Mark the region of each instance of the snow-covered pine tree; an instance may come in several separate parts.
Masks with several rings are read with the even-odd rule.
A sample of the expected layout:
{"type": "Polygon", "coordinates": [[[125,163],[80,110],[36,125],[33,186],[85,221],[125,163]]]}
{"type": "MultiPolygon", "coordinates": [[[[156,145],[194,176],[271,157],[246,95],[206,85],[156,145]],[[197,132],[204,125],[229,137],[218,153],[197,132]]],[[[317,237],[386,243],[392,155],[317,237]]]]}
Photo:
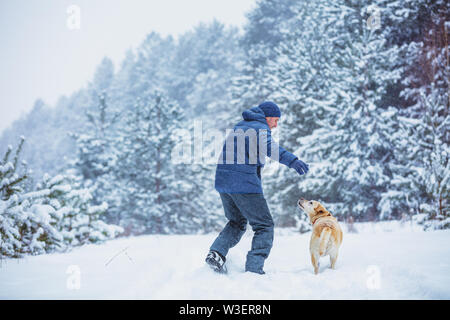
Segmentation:
{"type": "Polygon", "coordinates": [[[303,146],[298,149],[299,154],[313,154],[317,158],[318,166],[312,166],[308,178],[299,185],[302,190],[312,192],[309,179],[322,181],[318,194],[330,196],[330,209],[338,215],[351,215],[358,219],[377,219],[380,194],[385,192],[391,178],[388,165],[393,156],[392,145],[387,137],[393,133],[395,125],[385,116],[390,107],[381,103],[389,85],[399,80],[401,73],[398,47],[394,45],[387,46],[386,35],[381,28],[371,28],[367,22],[373,11],[373,3],[362,3],[358,1],[324,1],[323,4],[328,15],[323,21],[327,21],[327,31],[322,35],[330,40],[329,45],[333,48],[329,61],[321,66],[328,77],[326,84],[327,101],[326,105],[333,106],[324,108],[327,112],[319,123],[320,127],[313,132],[311,136],[303,139],[303,146]]]}
{"type": "MultiPolygon", "coordinates": [[[[186,106],[185,110],[189,110],[193,112],[186,112],[186,118],[190,120],[203,120],[203,129],[216,128],[221,130],[227,128],[233,115],[229,107],[231,99],[230,90],[232,78],[238,74],[239,67],[243,57],[243,51],[239,44],[239,35],[236,28],[227,28],[222,24],[215,20],[209,24],[198,24],[193,31],[183,34],[180,38],[176,50],[176,56],[172,73],[173,78],[176,79],[176,84],[184,93],[183,101],[186,106]]],[[[180,103],[181,108],[184,105],[180,103]]]]}
{"type": "Polygon", "coordinates": [[[112,225],[108,225],[99,219],[107,208],[105,204],[98,206],[91,204],[92,196],[90,191],[81,187],[81,178],[71,179],[60,175],[52,178],[46,174],[42,183],[37,185],[35,190],[26,190],[25,182],[28,176],[26,167],[19,172],[17,164],[24,140],[23,136],[20,143],[13,161],[9,160],[12,148],[8,149],[0,166],[1,195],[0,206],[0,257],[21,257],[27,254],[41,254],[56,251],[63,251],[75,245],[79,245],[90,242],[98,242],[113,238],[122,232],[122,228],[112,225]]]}
{"type": "Polygon", "coordinates": [[[104,94],[98,97],[98,110],[88,112],[87,117],[88,121],[91,125],[91,132],[85,132],[81,134],[77,133],[71,133],[71,135],[76,141],[78,152],[78,158],[74,165],[78,168],[84,179],[94,181],[99,177],[107,173],[113,163],[113,159],[110,159],[111,155],[109,148],[109,140],[106,132],[113,123],[105,118],[109,110],[104,94]]]}
{"type": "Polygon", "coordinates": [[[11,163],[10,158],[13,147],[9,145],[0,165],[0,242],[0,257],[9,256],[13,257],[18,255],[22,245],[20,241],[21,235],[20,237],[19,227],[16,221],[15,213],[21,213],[23,209],[19,205],[17,195],[24,191],[23,190],[20,184],[27,178],[27,174],[25,172],[17,173],[17,164],[22,147],[25,140],[22,136],[13,161],[11,163]]]}
{"type": "Polygon", "coordinates": [[[82,177],[69,173],[52,177],[45,174],[41,182],[38,184],[34,193],[29,193],[28,197],[32,197],[33,194],[42,195],[46,197],[40,197],[34,201],[37,205],[51,207],[52,226],[60,233],[63,238],[64,244],[69,247],[83,245],[81,244],[102,242],[106,240],[114,238],[124,231],[122,228],[114,225],[108,225],[102,220],[109,206],[104,202],[98,205],[93,203],[93,197],[92,193],[96,186],[86,188],[82,177]]]}
{"type": "MultiPolygon", "coordinates": [[[[173,97],[177,95],[177,86],[171,85],[173,80],[170,76],[170,72],[174,59],[175,44],[173,38],[169,36],[165,38],[154,32],[150,32],[146,37],[139,47],[136,50],[135,62],[129,71],[128,76],[131,82],[127,88],[127,94],[133,98],[132,102],[135,103],[135,99],[150,94],[156,90],[164,90],[168,96],[173,97]]],[[[127,105],[128,108],[132,106],[127,105]]]]}
{"type": "Polygon", "coordinates": [[[21,185],[28,177],[28,174],[26,168],[26,163],[22,162],[22,163],[25,168],[22,168],[22,172],[18,173],[18,165],[19,157],[23,147],[25,141],[25,137],[21,136],[20,141],[13,159],[10,162],[10,158],[13,147],[10,144],[3,158],[1,163],[0,178],[1,181],[0,186],[0,194],[2,199],[5,200],[9,199],[13,194],[23,192],[21,185]]]}
{"type": "Polygon", "coordinates": [[[14,159],[10,162],[10,156],[13,148],[9,146],[0,166],[0,257],[21,257],[26,254],[40,254],[52,250],[61,246],[61,237],[55,228],[51,225],[50,220],[45,208],[34,206],[29,200],[28,193],[25,193],[25,182],[29,175],[29,171],[24,163],[22,169],[18,168],[18,160],[24,144],[25,138],[21,136],[21,140],[15,154],[14,159]]]}
{"type": "MultiPolygon", "coordinates": [[[[446,94],[440,90],[431,86],[431,91],[427,94],[423,93],[421,98],[424,111],[419,123],[416,126],[410,127],[408,140],[412,146],[415,143],[421,146],[420,151],[412,155],[410,147],[407,156],[416,155],[410,160],[415,161],[420,158],[419,167],[415,168],[413,182],[419,189],[424,191],[425,201],[419,205],[419,212],[426,215],[426,223],[424,220],[424,228],[445,229],[450,228],[450,164],[449,160],[450,154],[450,134],[448,129],[450,126],[450,120],[448,90],[446,94]]],[[[450,74],[450,69],[447,64],[447,74],[450,74]]]]}
{"type": "Polygon", "coordinates": [[[133,93],[133,86],[135,85],[137,76],[134,69],[136,64],[136,55],[132,49],[128,49],[118,71],[116,72],[113,80],[108,88],[108,101],[114,103],[110,107],[119,113],[124,111],[131,105],[133,105],[136,96],[133,93]]]}
{"type": "Polygon", "coordinates": [[[182,223],[177,224],[177,210],[173,211],[169,203],[179,195],[178,189],[173,187],[179,178],[175,174],[174,168],[170,159],[171,151],[174,145],[172,135],[175,129],[183,127],[183,112],[177,104],[167,99],[163,92],[156,91],[137,98],[136,103],[126,115],[126,125],[122,129],[120,142],[121,146],[117,172],[118,178],[124,180],[126,197],[124,200],[122,209],[124,213],[121,224],[127,228],[129,232],[138,233],[169,233],[184,228],[182,223]]]}
{"type": "Polygon", "coordinates": [[[241,41],[243,47],[245,51],[249,50],[252,46],[259,44],[263,44],[267,47],[271,47],[275,48],[278,44],[284,40],[285,33],[284,22],[295,16],[296,12],[291,7],[299,5],[295,1],[289,0],[258,0],[252,10],[247,15],[248,20],[244,28],[244,34],[241,41]]]}
{"type": "Polygon", "coordinates": [[[114,78],[114,67],[112,61],[105,57],[97,69],[92,83],[90,83],[88,89],[90,106],[86,110],[85,115],[87,120],[83,133],[70,133],[70,136],[75,140],[77,148],[77,155],[71,166],[75,168],[84,179],[89,188],[93,188],[93,202],[99,205],[105,201],[108,203],[109,209],[105,217],[108,222],[117,223],[117,214],[116,209],[121,198],[117,193],[120,187],[112,174],[116,165],[117,158],[114,146],[117,137],[116,128],[121,113],[115,107],[111,98],[111,88],[114,78]]]}
{"type": "Polygon", "coordinates": [[[33,163],[33,169],[30,173],[29,177],[24,181],[27,183],[32,183],[32,180],[36,178],[41,170],[48,170],[52,171],[61,167],[62,162],[55,163],[53,152],[60,139],[63,134],[55,134],[52,127],[53,118],[51,110],[42,99],[37,98],[28,114],[13,122],[12,126],[2,132],[2,137],[0,140],[0,152],[7,152],[4,148],[9,145],[15,145],[18,137],[23,136],[27,137],[26,147],[21,152],[21,158],[28,163],[33,163]],[[39,152],[44,149],[47,152],[39,152]]]}
{"type": "MultiPolygon", "coordinates": [[[[417,1],[416,5],[402,10],[405,19],[419,19],[423,22],[414,31],[414,36],[404,45],[405,55],[405,72],[402,83],[403,87],[401,94],[406,106],[399,111],[399,121],[403,134],[392,135],[392,140],[395,144],[397,150],[392,170],[395,175],[395,190],[383,196],[382,203],[390,203],[394,210],[415,214],[420,213],[416,218],[423,223],[425,228],[449,228],[449,192],[448,188],[450,171],[449,158],[450,151],[449,116],[449,79],[450,75],[449,56],[448,30],[450,23],[448,13],[450,9],[450,3],[443,1],[431,2],[425,0],[417,1]]],[[[398,22],[403,16],[393,16],[398,22]]]]}
{"type": "Polygon", "coordinates": [[[89,103],[90,105],[85,113],[89,130],[86,130],[83,134],[73,133],[69,134],[76,140],[78,151],[78,156],[75,165],[85,179],[96,183],[96,179],[108,172],[113,161],[109,158],[111,155],[109,148],[110,136],[112,133],[112,127],[117,119],[119,114],[112,112],[108,95],[108,90],[114,76],[113,63],[105,57],[94,75],[94,82],[89,85],[89,94],[90,98],[89,103]]]}
{"type": "Polygon", "coordinates": [[[231,90],[232,100],[231,102],[232,110],[238,114],[237,119],[239,119],[241,111],[256,106],[268,98],[272,92],[272,88],[265,85],[264,79],[270,75],[269,71],[266,69],[267,63],[273,59],[277,55],[276,48],[283,40],[287,33],[292,30],[286,30],[284,23],[296,14],[292,7],[297,4],[289,0],[276,1],[272,0],[259,0],[252,11],[248,13],[248,21],[244,28],[245,33],[242,38],[241,43],[244,50],[245,54],[239,75],[233,78],[233,84],[231,90]]]}

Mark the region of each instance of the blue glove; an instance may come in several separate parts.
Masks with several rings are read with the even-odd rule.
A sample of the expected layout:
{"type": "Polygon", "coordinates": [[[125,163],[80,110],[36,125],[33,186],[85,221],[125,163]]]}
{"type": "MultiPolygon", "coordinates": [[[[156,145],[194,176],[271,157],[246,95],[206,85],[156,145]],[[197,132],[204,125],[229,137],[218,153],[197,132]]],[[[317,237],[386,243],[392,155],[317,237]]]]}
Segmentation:
{"type": "Polygon", "coordinates": [[[289,165],[290,168],[294,168],[301,176],[309,171],[309,165],[300,160],[296,159],[289,165]]]}

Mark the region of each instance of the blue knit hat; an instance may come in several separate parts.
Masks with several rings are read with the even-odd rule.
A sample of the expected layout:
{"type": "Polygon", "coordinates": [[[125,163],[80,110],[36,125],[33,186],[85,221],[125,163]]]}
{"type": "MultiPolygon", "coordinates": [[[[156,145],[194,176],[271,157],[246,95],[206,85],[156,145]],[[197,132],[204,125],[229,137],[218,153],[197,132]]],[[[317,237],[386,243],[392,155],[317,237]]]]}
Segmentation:
{"type": "Polygon", "coordinates": [[[270,101],[268,101],[261,103],[258,107],[263,111],[266,117],[281,117],[281,112],[279,108],[275,103],[270,101]]]}

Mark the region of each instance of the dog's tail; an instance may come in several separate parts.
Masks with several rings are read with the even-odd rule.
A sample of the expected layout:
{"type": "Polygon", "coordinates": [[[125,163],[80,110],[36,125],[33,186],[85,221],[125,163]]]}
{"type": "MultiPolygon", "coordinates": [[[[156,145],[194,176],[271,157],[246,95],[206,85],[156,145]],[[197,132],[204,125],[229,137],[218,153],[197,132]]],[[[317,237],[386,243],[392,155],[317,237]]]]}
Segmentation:
{"type": "Polygon", "coordinates": [[[319,255],[321,256],[325,253],[328,242],[330,238],[332,232],[331,228],[327,227],[324,227],[321,232],[319,244],[319,255]]]}

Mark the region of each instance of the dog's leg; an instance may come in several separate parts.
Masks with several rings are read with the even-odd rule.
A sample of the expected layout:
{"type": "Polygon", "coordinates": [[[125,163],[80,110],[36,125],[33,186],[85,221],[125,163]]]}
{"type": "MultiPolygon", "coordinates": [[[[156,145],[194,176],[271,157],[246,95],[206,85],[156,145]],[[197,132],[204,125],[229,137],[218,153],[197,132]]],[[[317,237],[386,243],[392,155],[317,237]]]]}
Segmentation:
{"type": "Polygon", "coordinates": [[[317,254],[311,253],[311,261],[314,268],[314,272],[317,276],[319,269],[319,255],[317,254]]]}
{"type": "Polygon", "coordinates": [[[329,266],[333,269],[335,269],[335,265],[338,255],[338,250],[336,249],[337,250],[333,250],[330,254],[330,262],[331,266],[329,266]]]}

